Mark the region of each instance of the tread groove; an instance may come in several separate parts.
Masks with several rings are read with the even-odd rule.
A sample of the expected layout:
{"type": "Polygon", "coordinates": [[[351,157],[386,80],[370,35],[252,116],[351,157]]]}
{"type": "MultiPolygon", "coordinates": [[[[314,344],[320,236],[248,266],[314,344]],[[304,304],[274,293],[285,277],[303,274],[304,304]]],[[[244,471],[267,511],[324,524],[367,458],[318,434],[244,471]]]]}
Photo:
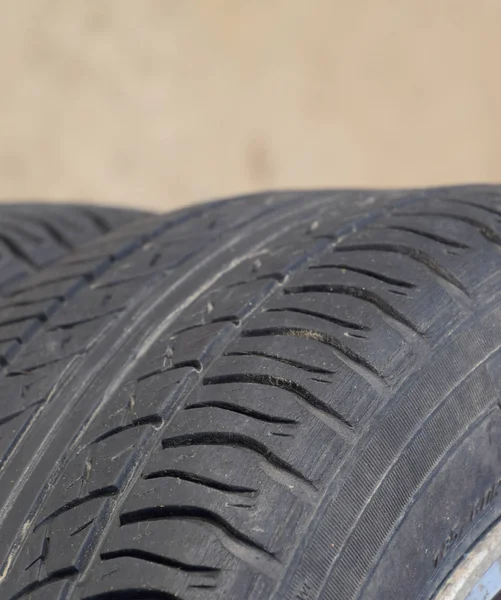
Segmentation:
{"type": "Polygon", "coordinates": [[[200,361],[196,360],[188,360],[186,361],[178,362],[166,367],[161,367],[143,374],[136,379],[137,383],[144,381],[150,378],[163,373],[183,368],[192,368],[199,373],[202,371],[203,367],[200,361]]]}
{"type": "Polygon", "coordinates": [[[354,364],[365,372],[371,377],[375,377],[384,383],[384,377],[371,363],[347,347],[334,337],[319,331],[302,328],[288,327],[270,327],[244,331],[243,334],[246,337],[290,336],[313,340],[331,347],[334,350],[342,357],[341,360],[347,360],[352,364],[354,364]]]}
{"type": "Polygon", "coordinates": [[[35,581],[23,588],[17,593],[10,597],[10,600],[18,600],[23,597],[51,584],[61,580],[62,579],[68,579],[73,577],[79,573],[75,566],[71,566],[54,572],[44,579],[35,581]]]}
{"type": "Polygon", "coordinates": [[[3,320],[5,321],[0,322],[0,328],[7,326],[26,322],[32,320],[38,319],[39,321],[43,322],[47,321],[47,316],[43,313],[32,313],[32,314],[21,316],[23,317],[19,317],[3,320]]]}
{"type": "Polygon", "coordinates": [[[93,518],[88,521],[81,526],[79,527],[71,533],[69,537],[73,537],[77,535],[92,525],[92,524],[95,520],[95,518],[93,518]]]}
{"type": "Polygon", "coordinates": [[[44,400],[39,400],[18,411],[0,419],[0,426],[1,426],[11,421],[20,415],[24,413],[32,408],[44,403],[46,401],[44,400]]]}
{"type": "Polygon", "coordinates": [[[13,302],[8,302],[2,305],[3,310],[12,308],[25,307],[31,306],[39,304],[46,302],[54,301],[63,302],[65,298],[59,295],[50,296],[34,299],[36,300],[32,300],[13,302]]]}
{"type": "Polygon", "coordinates": [[[286,307],[282,308],[273,308],[267,309],[263,312],[289,312],[307,315],[338,325],[342,327],[346,327],[358,331],[368,331],[371,329],[364,325],[328,315],[314,310],[292,307],[286,307]]]}
{"type": "Polygon", "coordinates": [[[223,316],[204,323],[199,323],[182,328],[174,331],[172,335],[174,336],[194,330],[220,323],[228,323],[232,324],[236,327],[239,327],[241,324],[241,320],[233,316],[223,316]]]}
{"type": "Polygon", "coordinates": [[[414,234],[418,236],[423,237],[447,246],[458,249],[469,249],[469,246],[460,242],[443,237],[433,233],[426,232],[416,228],[406,226],[390,225],[379,227],[374,227],[374,229],[386,229],[406,232],[414,234]]]}
{"type": "Polygon", "coordinates": [[[408,282],[404,280],[391,277],[382,274],[368,269],[353,266],[345,264],[327,264],[323,265],[313,265],[308,268],[312,270],[331,269],[336,269],[348,271],[362,274],[387,284],[409,289],[413,289],[417,287],[415,284],[408,282]]]}
{"type": "Polygon", "coordinates": [[[327,293],[351,296],[366,301],[375,306],[381,311],[389,317],[410,329],[415,333],[420,333],[417,327],[408,319],[380,296],[374,292],[365,288],[335,284],[306,284],[299,286],[291,287],[284,290],[284,294],[291,295],[309,293],[327,293]]]}
{"type": "Polygon", "coordinates": [[[15,222],[15,220],[11,217],[7,217],[8,227],[10,231],[13,231],[22,237],[26,240],[36,245],[41,245],[44,241],[42,236],[36,234],[32,231],[27,230],[25,224],[21,225],[15,222]]]}
{"type": "Polygon", "coordinates": [[[19,244],[9,236],[0,232],[0,242],[3,242],[13,256],[17,258],[28,265],[31,269],[36,270],[39,268],[33,260],[28,253],[25,252],[21,244],[19,244]]]}
{"type": "Polygon", "coordinates": [[[462,293],[469,297],[469,293],[460,281],[451,273],[430,256],[424,252],[415,248],[398,244],[376,243],[360,243],[362,244],[347,245],[336,249],[339,251],[359,251],[382,252],[387,252],[404,255],[421,264],[434,274],[440,280],[442,280],[458,289],[462,293]]]}
{"type": "Polygon", "coordinates": [[[102,234],[106,234],[110,232],[113,228],[107,220],[101,215],[96,212],[90,208],[80,208],[80,213],[89,219],[94,225],[98,231],[102,234]]]}
{"type": "Polygon", "coordinates": [[[161,416],[157,415],[151,415],[136,419],[130,423],[119,427],[116,427],[104,433],[93,440],[88,444],[89,446],[103,441],[109,438],[119,434],[123,432],[137,427],[149,425],[156,426],[160,426],[163,424],[163,420],[161,416]]]}
{"type": "Polygon", "coordinates": [[[67,355],[58,357],[53,360],[27,367],[20,371],[13,370],[7,372],[6,377],[17,377],[32,373],[44,368],[49,365],[56,364],[63,360],[73,358],[77,356],[82,355],[83,351],[77,351],[67,355]]]}
{"type": "Polygon", "coordinates": [[[174,595],[160,590],[154,589],[128,588],[130,589],[114,590],[84,597],[83,600],[183,600],[183,598],[178,595],[174,595]]]}
{"type": "Polygon", "coordinates": [[[58,245],[63,248],[67,251],[72,251],[75,247],[49,220],[38,217],[29,216],[27,219],[32,222],[44,229],[48,236],[58,245]]]}
{"type": "Polygon", "coordinates": [[[398,217],[405,216],[407,217],[412,216],[435,217],[446,218],[466,223],[472,226],[478,230],[480,234],[488,240],[498,245],[501,245],[501,237],[491,228],[481,221],[473,218],[461,215],[437,211],[420,211],[407,214],[398,212],[392,213],[398,217]]]}
{"type": "Polygon", "coordinates": [[[284,364],[296,367],[308,372],[320,374],[327,374],[332,375],[337,372],[305,363],[304,362],[286,358],[264,352],[259,351],[240,351],[226,352],[223,356],[245,357],[244,356],[265,358],[274,361],[284,364]]]}
{"type": "Polygon", "coordinates": [[[37,523],[33,529],[34,532],[44,525],[49,523],[62,514],[95,499],[115,496],[119,493],[119,489],[113,485],[109,485],[95,490],[87,495],[86,496],[77,498],[65,504],[37,523]]]}
{"type": "Polygon", "coordinates": [[[137,549],[125,549],[121,550],[117,550],[100,553],[101,559],[104,561],[120,558],[133,558],[173,568],[188,573],[204,573],[211,574],[219,573],[220,569],[214,567],[210,567],[199,565],[193,565],[163,556],[158,554],[137,549]]]}
{"type": "Polygon", "coordinates": [[[173,478],[201,485],[209,488],[228,493],[241,495],[254,496],[259,493],[256,489],[224,483],[207,477],[198,475],[184,471],[171,469],[167,469],[163,470],[155,471],[142,476],[144,480],[163,478],[173,478]]]}
{"type": "MultiPolygon", "coordinates": [[[[336,410],[321,400],[308,390],[302,386],[288,379],[265,374],[243,373],[238,374],[224,375],[207,377],[203,381],[204,385],[215,385],[223,383],[255,383],[267,386],[274,387],[288,391],[304,401],[307,406],[310,406],[328,416],[333,418],[346,428],[352,429],[352,425],[336,410]]],[[[262,330],[252,330],[246,333],[252,334],[262,330]]],[[[283,331],[291,332],[290,328],[283,331]]]]}
{"type": "MultiPolygon", "coordinates": [[[[473,201],[457,199],[458,198],[447,198],[446,200],[457,204],[461,204],[473,207],[487,212],[495,215],[501,217],[501,211],[496,209],[473,201]]],[[[498,201],[500,200],[500,196],[496,195],[495,196],[498,201]]]]}
{"type": "Polygon", "coordinates": [[[213,526],[224,535],[241,546],[243,551],[257,551],[269,559],[277,561],[277,558],[263,546],[259,544],[241,532],[218,514],[210,510],[204,508],[193,506],[164,505],[160,506],[154,506],[123,513],[120,516],[120,522],[121,526],[125,526],[141,522],[160,520],[194,520],[203,522],[213,526]]]}
{"type": "Polygon", "coordinates": [[[84,324],[91,323],[102,318],[111,316],[123,313],[125,309],[123,308],[117,308],[119,309],[114,309],[107,312],[98,314],[94,316],[83,319],[73,321],[54,326],[47,329],[49,332],[61,330],[70,330],[76,327],[84,324]]]}
{"type": "Polygon", "coordinates": [[[315,488],[314,484],[304,475],[274,453],[264,444],[248,436],[236,433],[217,432],[211,431],[199,433],[182,435],[163,439],[162,444],[163,449],[196,446],[227,446],[249,450],[263,457],[269,464],[283,473],[306,484],[311,487],[315,488]]]}
{"type": "Polygon", "coordinates": [[[16,289],[13,293],[9,294],[9,298],[16,298],[17,296],[38,290],[42,288],[67,282],[72,280],[76,283],[85,282],[85,281],[90,282],[94,279],[90,270],[89,272],[78,274],[71,274],[50,279],[45,279],[41,281],[36,281],[31,284],[23,285],[20,289],[16,289]]]}
{"type": "Polygon", "coordinates": [[[244,415],[264,422],[278,424],[297,425],[299,421],[270,415],[265,413],[233,404],[228,402],[220,401],[207,401],[186,406],[183,410],[189,410],[205,408],[216,408],[244,415]]]}

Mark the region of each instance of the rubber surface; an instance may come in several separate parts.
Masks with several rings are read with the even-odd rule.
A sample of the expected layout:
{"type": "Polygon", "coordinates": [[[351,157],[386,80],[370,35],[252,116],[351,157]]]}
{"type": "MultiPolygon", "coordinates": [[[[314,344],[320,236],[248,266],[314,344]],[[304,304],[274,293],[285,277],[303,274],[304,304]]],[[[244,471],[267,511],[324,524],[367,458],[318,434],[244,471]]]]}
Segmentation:
{"type": "Polygon", "coordinates": [[[497,187],[479,186],[403,192],[301,192],[241,198],[141,220],[111,233],[33,277],[0,303],[3,367],[0,392],[0,598],[115,600],[147,599],[414,600],[429,598],[464,553],[501,515],[500,306],[501,191],[497,187]]]}
{"type": "Polygon", "coordinates": [[[0,204],[0,293],[12,290],[24,278],[46,267],[81,245],[109,232],[146,214],[138,211],[88,206],[75,206],[40,204],[0,204]]]}

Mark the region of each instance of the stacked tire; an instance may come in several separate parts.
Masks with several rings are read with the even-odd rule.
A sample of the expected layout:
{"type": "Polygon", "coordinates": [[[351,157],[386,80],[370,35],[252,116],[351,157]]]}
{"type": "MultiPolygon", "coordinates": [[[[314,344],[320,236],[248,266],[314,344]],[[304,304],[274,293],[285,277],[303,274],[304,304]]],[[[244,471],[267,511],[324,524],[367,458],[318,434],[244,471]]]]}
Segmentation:
{"type": "Polygon", "coordinates": [[[194,207],[165,216],[83,207],[3,206],[0,212],[0,598],[7,600],[129,600],[133,599],[192,600],[431,600],[471,547],[495,525],[501,514],[501,190],[493,185],[406,191],[331,191],[260,194],[194,207]]]}

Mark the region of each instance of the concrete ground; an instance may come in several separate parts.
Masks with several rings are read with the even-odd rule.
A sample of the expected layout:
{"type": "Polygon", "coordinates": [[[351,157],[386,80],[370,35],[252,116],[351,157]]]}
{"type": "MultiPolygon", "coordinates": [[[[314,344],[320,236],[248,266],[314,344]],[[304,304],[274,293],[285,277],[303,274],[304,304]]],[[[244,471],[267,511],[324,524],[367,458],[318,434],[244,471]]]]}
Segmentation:
{"type": "Polygon", "coordinates": [[[459,182],[501,180],[501,78],[499,74],[501,0],[71,0],[0,0],[0,199],[81,200],[167,209],[183,204],[256,189],[301,186],[407,186],[459,182]]]}

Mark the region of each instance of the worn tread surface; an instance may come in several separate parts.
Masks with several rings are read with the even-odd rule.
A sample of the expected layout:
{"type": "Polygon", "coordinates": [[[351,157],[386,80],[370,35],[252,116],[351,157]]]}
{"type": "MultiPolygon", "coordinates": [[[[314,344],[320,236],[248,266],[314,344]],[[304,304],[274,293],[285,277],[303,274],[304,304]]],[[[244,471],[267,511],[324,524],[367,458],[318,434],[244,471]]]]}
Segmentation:
{"type": "Polygon", "coordinates": [[[476,423],[497,408],[495,368],[485,366],[500,345],[496,298],[500,288],[501,194],[497,188],[479,186],[407,192],[327,192],[262,195],[208,205],[134,223],[85,247],[29,280],[0,302],[2,351],[0,422],[0,586],[2,598],[65,599],[286,599],[421,598],[424,589],[410,577],[394,588],[380,576],[377,567],[403,513],[433,469],[476,423]],[[406,447],[420,466],[402,467],[397,484],[389,477],[406,458],[406,447]],[[386,518],[374,517],[378,501],[386,518]],[[411,396],[428,384],[434,391],[411,396]],[[468,334],[472,344],[459,343],[468,334]]]}
{"type": "Polygon", "coordinates": [[[25,278],[43,269],[71,252],[76,248],[138,218],[147,216],[146,212],[90,206],[41,204],[0,204],[0,293],[9,293],[25,278]]]}

